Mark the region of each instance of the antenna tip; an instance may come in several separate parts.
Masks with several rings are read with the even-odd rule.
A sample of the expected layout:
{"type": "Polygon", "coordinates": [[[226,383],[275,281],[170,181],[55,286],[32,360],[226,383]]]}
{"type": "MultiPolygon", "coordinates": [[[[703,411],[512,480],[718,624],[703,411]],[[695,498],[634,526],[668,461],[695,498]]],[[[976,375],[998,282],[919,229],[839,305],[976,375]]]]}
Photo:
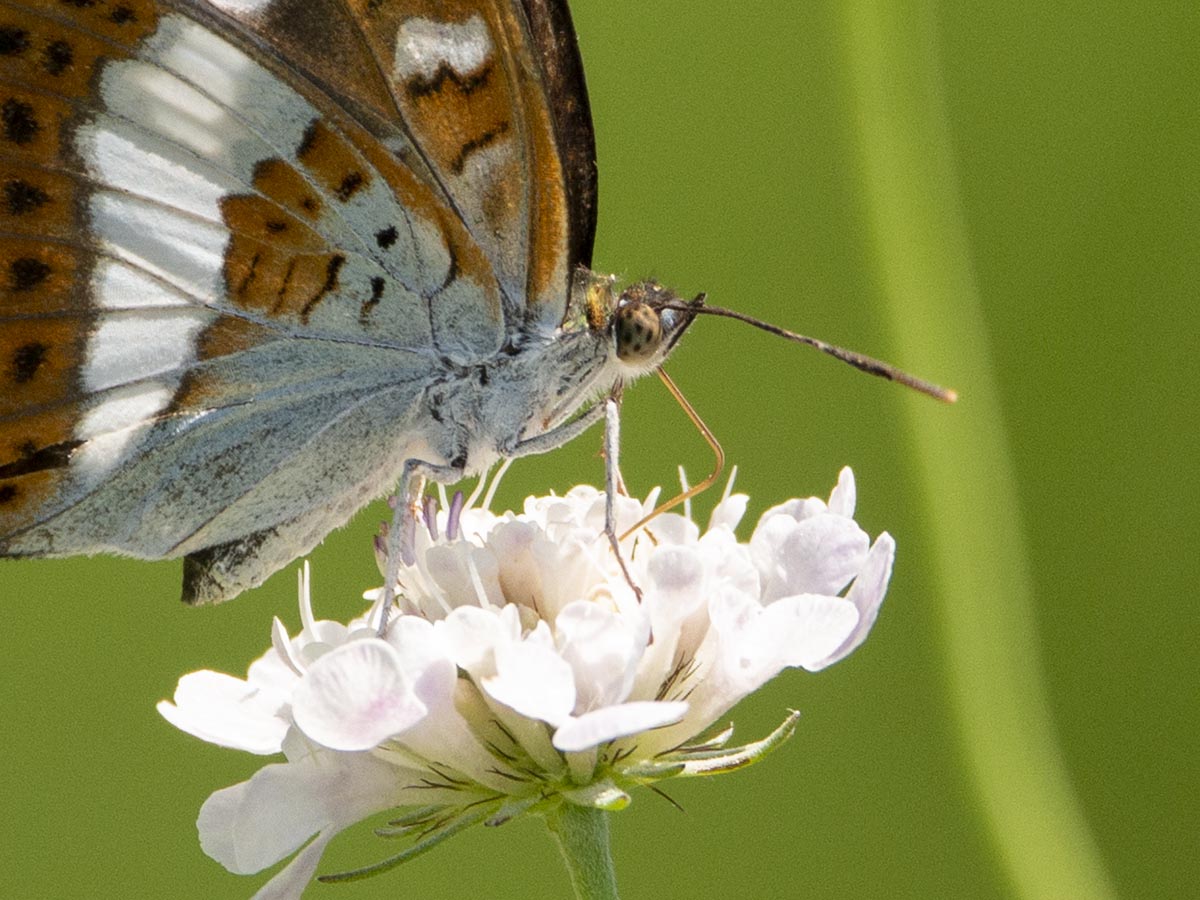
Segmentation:
{"type": "Polygon", "coordinates": [[[948,404],[953,404],[957,402],[959,398],[958,392],[953,389],[944,389],[941,399],[948,404]]]}

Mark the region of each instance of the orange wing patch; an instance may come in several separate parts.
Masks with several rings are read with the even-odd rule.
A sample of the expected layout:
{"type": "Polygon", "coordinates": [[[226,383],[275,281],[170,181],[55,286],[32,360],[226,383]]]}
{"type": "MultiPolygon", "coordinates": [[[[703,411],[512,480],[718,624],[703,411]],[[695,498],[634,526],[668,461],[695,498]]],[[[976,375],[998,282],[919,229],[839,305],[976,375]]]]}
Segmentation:
{"type": "Polygon", "coordinates": [[[370,176],[359,163],[359,157],[349,143],[319,119],[311,122],[296,153],[299,162],[328,193],[344,203],[350,200],[355,194],[369,186],[370,176]]]}
{"type": "Polygon", "coordinates": [[[72,432],[83,411],[79,398],[79,371],[92,321],[87,310],[85,251],[75,243],[81,231],[77,213],[85,188],[69,173],[75,164],[68,150],[71,127],[91,88],[98,65],[106,59],[128,57],[132,45],[156,27],[156,5],[148,0],[112,0],[108,2],[18,3],[0,9],[0,417],[0,511],[6,532],[31,524],[42,505],[60,489],[72,451],[79,445],[72,432]]]}

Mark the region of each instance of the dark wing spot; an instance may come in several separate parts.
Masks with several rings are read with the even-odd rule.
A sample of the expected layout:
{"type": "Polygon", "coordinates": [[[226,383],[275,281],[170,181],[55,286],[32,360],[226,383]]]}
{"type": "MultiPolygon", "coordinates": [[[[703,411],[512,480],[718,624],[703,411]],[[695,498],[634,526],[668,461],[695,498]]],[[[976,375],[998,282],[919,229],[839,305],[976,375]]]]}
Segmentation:
{"type": "Polygon", "coordinates": [[[319,205],[316,199],[310,195],[306,195],[301,202],[301,206],[306,212],[313,213],[319,209],[319,205]]]}
{"type": "Polygon", "coordinates": [[[265,223],[265,227],[268,233],[275,234],[279,234],[286,231],[288,227],[287,223],[283,221],[273,220],[269,220],[265,223]]]}
{"type": "Polygon", "coordinates": [[[53,76],[58,76],[70,67],[74,59],[74,52],[72,47],[67,41],[57,40],[47,46],[43,52],[43,66],[47,72],[53,76]]]}
{"type": "Polygon", "coordinates": [[[390,226],[379,231],[374,235],[378,246],[382,249],[388,249],[394,245],[398,238],[398,232],[395,226],[390,226]]]}
{"type": "Polygon", "coordinates": [[[12,56],[19,55],[27,50],[30,45],[28,30],[14,26],[0,26],[0,56],[12,56]]]}
{"type": "Polygon", "coordinates": [[[41,342],[30,342],[17,348],[12,359],[14,375],[14,381],[18,384],[29,383],[35,376],[37,371],[45,360],[49,347],[41,342]]]}
{"type": "Polygon", "coordinates": [[[509,122],[503,122],[498,126],[466,142],[461,146],[458,155],[450,162],[450,169],[453,174],[462,175],[468,157],[493,143],[509,130],[509,122]]]}
{"type": "Polygon", "coordinates": [[[38,472],[67,466],[74,450],[85,442],[78,440],[70,440],[44,447],[28,453],[24,452],[21,458],[13,462],[0,465],[0,479],[7,479],[38,472]]]}
{"type": "Polygon", "coordinates": [[[12,143],[20,145],[33,141],[41,130],[41,126],[36,117],[34,108],[31,104],[15,98],[8,98],[0,107],[0,123],[5,139],[12,143]]]}
{"type": "Polygon", "coordinates": [[[360,309],[359,320],[365,324],[373,308],[378,305],[382,298],[383,292],[385,288],[385,279],[379,275],[371,278],[372,296],[363,302],[360,309]]]}
{"type": "Polygon", "coordinates": [[[283,278],[277,291],[277,302],[272,312],[276,312],[281,309],[286,300],[290,284],[298,264],[298,260],[294,258],[289,261],[283,278]]]}
{"type": "Polygon", "coordinates": [[[115,7],[110,16],[110,20],[116,24],[120,25],[129,24],[137,21],[137,17],[135,11],[129,7],[124,5],[115,7]]]}
{"type": "Polygon", "coordinates": [[[364,176],[359,172],[355,171],[347,174],[344,178],[335,192],[336,197],[342,202],[346,202],[362,187],[365,182],[364,176]]]}
{"type": "Polygon", "coordinates": [[[411,98],[420,99],[440,93],[448,81],[454,83],[464,96],[469,96],[486,85],[491,76],[492,67],[490,63],[474,75],[464,76],[455,71],[447,62],[443,61],[430,79],[418,76],[409,80],[405,86],[411,98]]]}
{"type": "Polygon", "coordinates": [[[314,147],[320,123],[318,119],[313,119],[308,125],[296,150],[297,158],[302,161],[304,158],[314,147]]]}
{"type": "Polygon", "coordinates": [[[256,276],[258,266],[261,259],[261,253],[256,252],[252,258],[251,262],[245,275],[235,291],[235,295],[242,296],[256,276]]]}
{"type": "Polygon", "coordinates": [[[97,0],[60,0],[66,5],[82,9],[90,8],[96,5],[97,0]]]}
{"type": "Polygon", "coordinates": [[[325,282],[315,295],[306,302],[300,313],[301,321],[306,322],[313,309],[322,301],[327,294],[335,289],[337,285],[338,274],[346,261],[346,257],[340,253],[331,256],[327,265],[325,282]]]}
{"type": "Polygon", "coordinates": [[[22,257],[14,260],[10,265],[10,287],[15,292],[20,292],[32,290],[45,281],[51,271],[51,267],[43,261],[29,257],[22,257]]]}
{"type": "Polygon", "coordinates": [[[11,485],[0,485],[0,505],[5,505],[11,503],[17,496],[17,489],[11,485]]]}
{"type": "Polygon", "coordinates": [[[50,200],[50,195],[33,185],[18,179],[14,179],[5,183],[3,190],[5,208],[10,215],[17,216],[32,212],[50,200]]]}

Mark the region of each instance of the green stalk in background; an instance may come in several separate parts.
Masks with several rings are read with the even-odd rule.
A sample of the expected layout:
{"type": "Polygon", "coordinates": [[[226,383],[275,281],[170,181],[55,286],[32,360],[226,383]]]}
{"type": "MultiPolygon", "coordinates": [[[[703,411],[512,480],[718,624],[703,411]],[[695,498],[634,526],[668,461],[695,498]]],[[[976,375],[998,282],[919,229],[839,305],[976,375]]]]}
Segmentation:
{"type": "Polygon", "coordinates": [[[959,406],[947,410],[921,396],[908,396],[906,408],[925,502],[931,569],[941,623],[950,694],[969,774],[982,802],[989,833],[1018,897],[1042,900],[1115,897],[1115,892],[1072,789],[1058,748],[1044,690],[1017,491],[957,189],[954,161],[941,95],[933,4],[863,2],[841,7],[845,52],[855,102],[855,131],[864,196],[885,303],[883,311],[898,360],[920,361],[920,369],[960,390],[959,406]]]}

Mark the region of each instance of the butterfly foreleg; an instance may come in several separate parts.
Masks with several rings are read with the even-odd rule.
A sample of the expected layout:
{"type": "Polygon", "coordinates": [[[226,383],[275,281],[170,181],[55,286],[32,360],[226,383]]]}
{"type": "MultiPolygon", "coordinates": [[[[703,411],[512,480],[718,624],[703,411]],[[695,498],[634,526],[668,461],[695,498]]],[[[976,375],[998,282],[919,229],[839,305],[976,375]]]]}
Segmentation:
{"type": "Polygon", "coordinates": [[[504,456],[511,459],[548,452],[566,444],[582,434],[599,421],[604,415],[604,404],[596,403],[579,416],[533,437],[518,441],[509,447],[502,448],[500,453],[504,456]]]}
{"type": "Polygon", "coordinates": [[[393,515],[387,534],[384,590],[380,595],[378,635],[382,638],[386,633],[390,610],[394,602],[401,566],[416,563],[415,544],[417,521],[421,514],[421,500],[427,480],[450,485],[464,477],[463,467],[433,464],[422,460],[410,459],[405,462],[398,487],[394,496],[393,515]]]}

